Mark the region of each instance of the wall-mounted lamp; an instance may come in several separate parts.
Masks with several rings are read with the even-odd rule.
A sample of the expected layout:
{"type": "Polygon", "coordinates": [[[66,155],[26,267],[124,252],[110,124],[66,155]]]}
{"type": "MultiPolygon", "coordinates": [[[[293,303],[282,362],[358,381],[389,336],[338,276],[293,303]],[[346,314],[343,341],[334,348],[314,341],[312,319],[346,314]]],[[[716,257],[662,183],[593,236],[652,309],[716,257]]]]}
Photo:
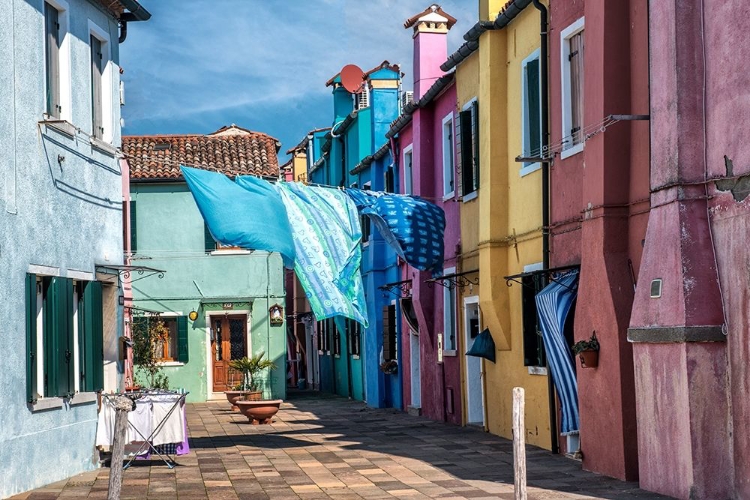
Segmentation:
{"type": "Polygon", "coordinates": [[[283,325],[283,307],[278,304],[274,304],[269,310],[270,320],[270,324],[274,326],[283,325]]]}
{"type": "Polygon", "coordinates": [[[193,310],[192,309],[188,316],[191,321],[195,321],[198,317],[198,315],[197,311],[193,310]]]}

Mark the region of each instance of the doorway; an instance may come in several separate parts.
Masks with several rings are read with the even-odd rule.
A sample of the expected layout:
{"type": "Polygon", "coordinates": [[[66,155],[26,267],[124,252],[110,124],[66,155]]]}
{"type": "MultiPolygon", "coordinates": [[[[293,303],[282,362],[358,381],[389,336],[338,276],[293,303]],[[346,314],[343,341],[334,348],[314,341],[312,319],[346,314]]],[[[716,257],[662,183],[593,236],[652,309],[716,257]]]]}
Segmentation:
{"type": "Polygon", "coordinates": [[[248,351],[247,332],[247,315],[241,315],[211,316],[211,357],[210,364],[212,376],[212,392],[219,393],[231,389],[241,382],[241,374],[230,369],[229,362],[247,356],[248,351]]]}
{"type": "MultiPolygon", "coordinates": [[[[466,374],[467,423],[474,425],[484,425],[484,408],[482,366],[481,358],[473,356],[465,356],[466,374]]],[[[480,331],[480,324],[478,296],[464,298],[464,336],[466,352],[470,350],[474,342],[480,331]]]]}

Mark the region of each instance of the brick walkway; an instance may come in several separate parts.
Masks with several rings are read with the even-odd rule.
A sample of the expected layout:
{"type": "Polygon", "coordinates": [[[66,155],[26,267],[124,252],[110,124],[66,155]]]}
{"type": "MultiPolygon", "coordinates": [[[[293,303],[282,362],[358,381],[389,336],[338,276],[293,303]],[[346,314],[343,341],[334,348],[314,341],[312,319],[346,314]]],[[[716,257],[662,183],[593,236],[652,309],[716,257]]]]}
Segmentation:
{"type": "MultiPolygon", "coordinates": [[[[162,464],[143,462],[125,471],[122,498],[237,499],[374,499],[378,498],[513,499],[512,451],[511,442],[477,430],[447,425],[389,410],[366,409],[363,404],[325,395],[304,395],[285,404],[272,425],[252,426],[240,415],[229,412],[227,402],[189,405],[188,420],[191,438],[191,453],[178,459],[179,466],[171,470],[162,464]]],[[[639,490],[636,484],[622,482],[582,471],[578,463],[529,446],[527,451],[529,499],[648,499],[667,498],[639,490]]],[[[100,469],[13,498],[107,498],[108,469],[100,469]]]]}

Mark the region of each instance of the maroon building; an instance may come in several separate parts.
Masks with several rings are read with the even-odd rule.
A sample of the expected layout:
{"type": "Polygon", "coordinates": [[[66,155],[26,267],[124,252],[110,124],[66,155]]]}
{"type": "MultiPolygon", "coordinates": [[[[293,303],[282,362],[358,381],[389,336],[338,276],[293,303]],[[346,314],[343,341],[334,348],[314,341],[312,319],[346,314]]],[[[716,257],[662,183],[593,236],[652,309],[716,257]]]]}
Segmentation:
{"type": "Polygon", "coordinates": [[[750,149],[745,145],[750,119],[750,74],[742,68],[750,53],[750,4],[742,0],[662,0],[649,2],[651,105],[651,209],[629,333],[634,352],[640,477],[642,487],[684,499],[750,499],[750,370],[748,366],[750,351],[750,201],[750,149]]]}
{"type": "MultiPolygon", "coordinates": [[[[574,320],[574,341],[589,339],[595,331],[601,346],[597,368],[583,368],[576,359],[580,421],[580,445],[585,469],[622,479],[633,480],[638,478],[638,445],[632,347],[627,338],[636,282],[635,277],[639,272],[649,211],[649,125],[648,20],[647,3],[641,0],[603,2],[588,0],[584,2],[550,2],[549,22],[550,150],[552,160],[550,170],[550,268],[580,264],[579,290],[574,320]]],[[[576,452],[576,439],[561,439],[561,451],[576,452]]]]}

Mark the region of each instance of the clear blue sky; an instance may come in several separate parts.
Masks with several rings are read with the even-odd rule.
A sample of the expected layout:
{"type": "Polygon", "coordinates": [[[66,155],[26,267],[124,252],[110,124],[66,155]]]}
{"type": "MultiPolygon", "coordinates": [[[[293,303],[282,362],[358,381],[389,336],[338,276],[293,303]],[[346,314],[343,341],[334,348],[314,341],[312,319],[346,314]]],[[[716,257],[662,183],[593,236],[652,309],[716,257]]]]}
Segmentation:
{"type": "MultiPolygon", "coordinates": [[[[125,135],[192,133],[209,133],[232,123],[242,127],[270,134],[282,142],[281,161],[286,159],[285,150],[299,142],[308,130],[332,125],[332,98],[324,83],[347,63],[354,63],[366,71],[386,59],[403,67],[405,89],[412,88],[412,32],[402,27],[406,19],[428,7],[431,2],[420,0],[139,0],[154,15],[149,21],[128,24],[128,38],[120,47],[120,62],[124,72],[126,103],[122,111],[125,135]]],[[[476,0],[448,0],[439,3],[445,10],[459,21],[449,33],[448,51],[453,53],[463,41],[462,36],[478,19],[476,0]]]]}

